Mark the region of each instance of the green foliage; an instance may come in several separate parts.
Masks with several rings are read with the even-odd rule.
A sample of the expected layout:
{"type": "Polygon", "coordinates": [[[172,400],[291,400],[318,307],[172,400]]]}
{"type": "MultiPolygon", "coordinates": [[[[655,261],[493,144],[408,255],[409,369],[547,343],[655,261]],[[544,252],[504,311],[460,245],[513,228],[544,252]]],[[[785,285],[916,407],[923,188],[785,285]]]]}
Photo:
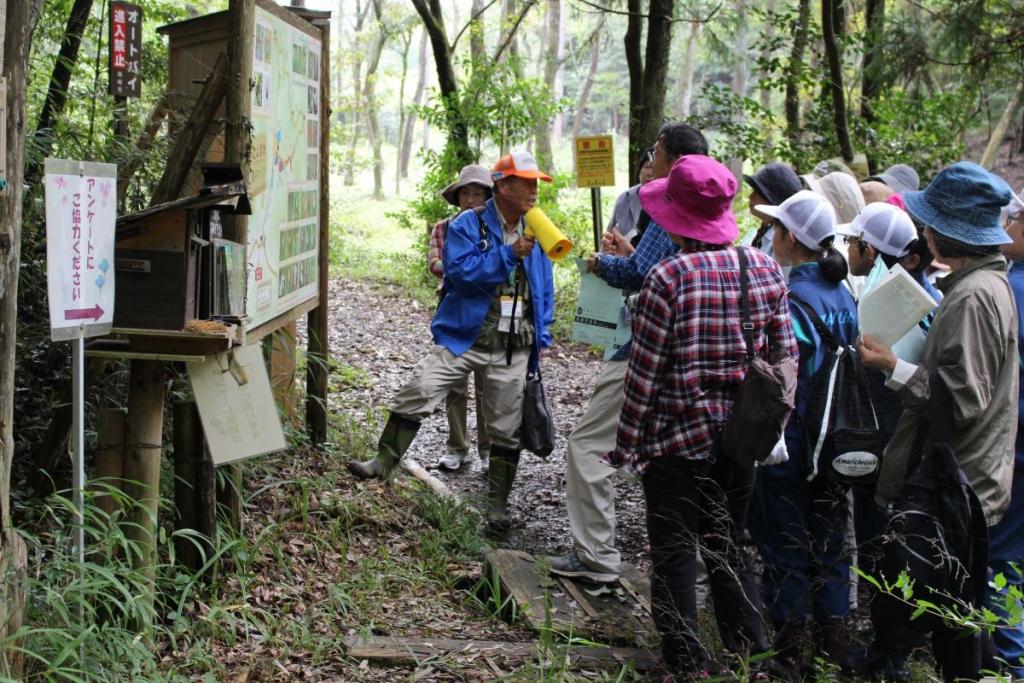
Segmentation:
{"type": "MultiPolygon", "coordinates": [[[[523,76],[517,57],[510,57],[504,60],[478,67],[460,83],[461,96],[458,108],[469,134],[472,158],[475,162],[481,160],[485,145],[505,150],[530,138],[538,121],[549,119],[566,104],[553,100],[549,88],[536,79],[523,76]]],[[[422,154],[426,173],[418,187],[418,196],[411,204],[411,212],[401,219],[409,227],[423,220],[431,224],[450,214],[451,208],[437,193],[457,177],[463,162],[459,151],[449,142],[441,151],[427,150],[422,154]]],[[[451,123],[443,97],[436,93],[430,103],[415,110],[429,125],[450,133],[451,123]]]]}

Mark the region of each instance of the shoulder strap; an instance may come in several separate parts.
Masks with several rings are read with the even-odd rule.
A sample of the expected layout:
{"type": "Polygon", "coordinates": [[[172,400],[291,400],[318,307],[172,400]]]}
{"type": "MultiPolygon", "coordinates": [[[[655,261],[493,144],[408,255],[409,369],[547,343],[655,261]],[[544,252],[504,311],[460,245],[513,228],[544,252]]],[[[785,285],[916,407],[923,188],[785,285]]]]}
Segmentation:
{"type": "Polygon", "coordinates": [[[740,269],[740,307],[741,325],[746,347],[746,360],[751,363],[755,357],[754,326],[752,319],[749,300],[749,266],[747,256],[742,247],[737,247],[737,253],[740,269]]]}
{"type": "Polygon", "coordinates": [[[476,207],[473,209],[476,214],[478,221],[480,240],[483,241],[487,239],[488,233],[487,227],[482,216],[486,209],[486,205],[484,206],[476,207]]]}
{"type": "Polygon", "coordinates": [[[825,324],[820,317],[809,304],[790,291],[788,295],[789,299],[797,304],[808,316],[818,334],[829,347],[834,350],[843,346],[825,324]]]}

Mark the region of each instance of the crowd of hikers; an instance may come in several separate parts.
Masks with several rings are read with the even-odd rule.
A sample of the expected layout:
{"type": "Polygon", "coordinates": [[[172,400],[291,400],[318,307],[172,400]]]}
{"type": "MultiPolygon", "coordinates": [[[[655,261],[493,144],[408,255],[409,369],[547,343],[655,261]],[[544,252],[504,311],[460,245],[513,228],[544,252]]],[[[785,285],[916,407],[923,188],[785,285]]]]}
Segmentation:
{"type": "MultiPolygon", "coordinates": [[[[755,677],[790,680],[813,676],[816,664],[842,675],[909,681],[911,654],[930,638],[934,663],[945,680],[977,679],[983,670],[1024,678],[1024,614],[1018,600],[1024,587],[1024,433],[1017,434],[1024,403],[1019,384],[1024,293],[1024,205],[1004,180],[974,163],[960,161],[941,170],[922,189],[917,171],[901,163],[863,181],[841,162],[823,162],[804,175],[785,163],[771,163],[740,180],[711,156],[700,130],[670,122],[640,159],[640,183],[619,196],[602,248],[585,262],[588,271],[624,294],[622,315],[633,333],[629,342],[608,355],[583,415],[567,438],[565,494],[574,550],[546,559],[552,573],[605,584],[618,580],[622,561],[615,542],[615,473],[626,469],[643,484],[652,569],[650,606],[661,638],[666,680],[700,680],[736,663],[711,656],[698,617],[697,582],[705,573],[722,648],[749,661],[755,677]],[[749,212],[762,223],[750,241],[742,245],[733,209],[743,181],[749,188],[749,212]],[[860,599],[872,622],[861,647],[851,620],[860,599]],[[975,628],[987,613],[995,629],[975,628]]],[[[395,396],[373,460],[348,463],[354,476],[385,478],[396,468],[423,420],[445,402],[450,426],[448,448],[438,466],[457,471],[469,458],[466,416],[469,375],[474,376],[479,456],[488,479],[487,520],[498,529],[509,524],[508,499],[519,463],[526,388],[551,340],[554,304],[552,263],[525,225],[524,215],[536,204],[538,181],[551,181],[528,152],[514,152],[487,168],[469,165],[441,195],[460,212],[433,227],[428,267],[439,279],[439,304],[431,326],[434,343],[395,396]]]]}

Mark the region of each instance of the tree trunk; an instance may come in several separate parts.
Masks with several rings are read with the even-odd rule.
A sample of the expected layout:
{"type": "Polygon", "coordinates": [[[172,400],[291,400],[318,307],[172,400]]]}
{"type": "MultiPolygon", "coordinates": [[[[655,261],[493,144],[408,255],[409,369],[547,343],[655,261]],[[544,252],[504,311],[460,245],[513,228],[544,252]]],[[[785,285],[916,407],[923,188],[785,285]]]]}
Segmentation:
{"type": "MultiPolygon", "coordinates": [[[[555,39],[557,43],[557,63],[554,82],[554,97],[560,101],[565,95],[564,81],[565,39],[565,23],[564,19],[565,5],[559,1],[558,33],[555,39]]],[[[555,141],[561,140],[563,135],[564,114],[560,109],[555,116],[552,128],[552,136],[555,141]]]]}
{"type": "MultiPolygon", "coordinates": [[[[416,89],[413,98],[414,107],[422,104],[426,83],[427,70],[426,65],[428,41],[426,31],[421,29],[417,66],[418,72],[416,89]]],[[[408,170],[411,157],[414,129],[416,122],[416,111],[409,111],[408,118],[401,143],[401,152],[399,164],[400,168],[400,176],[403,180],[408,177],[408,170]]]]}
{"type": "MultiPolygon", "coordinates": [[[[765,21],[763,30],[764,34],[761,40],[762,48],[761,55],[762,63],[767,63],[771,58],[773,50],[772,45],[775,38],[775,29],[774,22],[770,21],[765,21]]],[[[762,108],[769,111],[771,107],[771,89],[766,86],[768,73],[759,74],[759,101],[762,108]]],[[[769,14],[774,11],[775,5],[775,0],[766,0],[764,3],[764,11],[769,14]]]]}
{"type": "Polygon", "coordinates": [[[401,159],[403,151],[403,144],[406,128],[410,126],[410,120],[411,113],[405,103],[405,89],[408,72],[408,61],[413,34],[409,31],[402,35],[402,50],[401,54],[402,68],[400,81],[398,101],[399,115],[399,125],[397,133],[395,177],[395,192],[397,196],[401,189],[401,159]]]}
{"type": "Polygon", "coordinates": [[[885,32],[885,0],[866,0],[865,11],[865,21],[866,29],[864,33],[863,44],[862,82],[861,93],[861,116],[869,122],[874,120],[873,103],[882,90],[881,73],[884,57],[881,53],[885,32]]]}
{"type": "Polygon", "coordinates": [[[387,35],[383,17],[381,0],[373,0],[373,4],[377,27],[377,32],[370,47],[363,90],[364,107],[366,112],[368,135],[373,157],[374,197],[379,200],[383,198],[383,161],[381,147],[381,137],[375,89],[380,58],[387,35]]]}
{"type": "MultiPolygon", "coordinates": [[[[52,71],[46,98],[38,118],[34,134],[35,144],[42,146],[47,153],[52,147],[52,127],[55,120],[61,116],[68,97],[68,91],[82,39],[92,7],[93,0],[74,0],[68,19],[57,58],[52,71]]],[[[27,175],[33,183],[39,178],[42,160],[49,155],[45,152],[38,155],[39,162],[35,164],[27,175]]]]}
{"type": "Polygon", "coordinates": [[[829,76],[827,86],[831,94],[833,109],[833,120],[840,149],[843,159],[847,162],[853,161],[853,151],[848,129],[845,96],[843,85],[842,60],[837,32],[843,28],[837,21],[837,15],[840,11],[835,0],[822,0],[821,13],[824,46],[828,64],[829,76]]]}
{"type": "Polygon", "coordinates": [[[444,103],[448,137],[447,143],[453,151],[454,165],[460,167],[474,162],[474,156],[469,145],[468,126],[460,107],[459,90],[452,60],[452,55],[445,28],[441,7],[440,0],[411,0],[424,23],[431,43],[441,96],[444,103]]]}
{"type": "MultiPolygon", "coordinates": [[[[735,37],[735,52],[738,59],[733,76],[732,87],[733,92],[740,98],[745,97],[749,78],[748,57],[748,13],[746,0],[738,0],[736,4],[737,18],[737,25],[735,37]]],[[[729,160],[728,166],[737,179],[741,179],[744,158],[736,157],[729,160]]],[[[741,111],[738,116],[741,120],[743,115],[741,111]]]]}
{"type": "MultiPolygon", "coordinates": [[[[555,77],[558,69],[560,59],[558,35],[560,34],[561,0],[547,0],[546,11],[546,49],[544,50],[542,84],[549,89],[550,94],[554,96],[555,77]]],[[[539,117],[535,130],[535,151],[538,165],[548,173],[554,173],[554,164],[550,129],[548,120],[543,117],[539,117]]]]}
{"type": "MultiPolygon", "coordinates": [[[[629,146],[627,158],[632,159],[638,158],[639,151],[644,148],[642,143],[637,140],[639,121],[637,117],[641,107],[644,68],[643,57],[643,23],[641,15],[642,7],[642,0],[628,0],[627,5],[628,16],[627,21],[627,28],[623,40],[629,78],[629,97],[628,120],[629,146]]],[[[629,185],[633,184],[633,174],[630,170],[629,185]]]]}
{"type": "Polygon", "coordinates": [[[604,22],[604,16],[602,15],[597,26],[589,38],[590,48],[590,66],[578,99],[574,117],[572,137],[574,141],[580,134],[585,110],[597,71],[599,59],[600,31],[604,22]]]}
{"type": "Polygon", "coordinates": [[[999,149],[1007,133],[1018,108],[1024,98],[1024,83],[1022,83],[1011,97],[998,123],[993,130],[979,164],[992,170],[998,155],[999,149]]]}
{"type": "Polygon", "coordinates": [[[786,71],[785,98],[784,106],[786,122],[786,133],[791,144],[796,145],[799,141],[801,129],[800,112],[800,75],[803,68],[803,61],[808,42],[811,10],[810,0],[799,0],[797,25],[786,71]]]}
{"type": "Polygon", "coordinates": [[[677,119],[684,121],[690,116],[694,79],[696,51],[699,41],[701,23],[694,21],[689,24],[689,30],[686,43],[686,49],[682,66],[681,74],[678,80],[678,86],[675,113],[677,119]]]}
{"type": "MultiPolygon", "coordinates": [[[[666,91],[666,82],[670,53],[675,1],[671,0],[650,0],[647,21],[647,36],[639,88],[635,88],[633,81],[637,73],[634,65],[630,65],[630,103],[629,159],[638,159],[641,151],[654,142],[663,119],[666,91]]],[[[629,179],[631,185],[638,182],[638,169],[635,164],[631,164],[629,179]]],[[[638,45],[630,45],[627,40],[627,61],[632,61],[628,52],[633,51],[635,60],[638,45]]],[[[629,0],[631,11],[634,5],[639,6],[638,0],[629,0]]],[[[634,19],[631,15],[627,34],[628,38],[634,19]]]]}
{"type": "Polygon", "coordinates": [[[472,22],[469,29],[470,41],[471,66],[474,77],[479,75],[487,60],[485,41],[485,28],[484,21],[485,5],[484,0],[473,0],[471,10],[471,16],[475,17],[472,22]]]}
{"type": "Polygon", "coordinates": [[[24,575],[27,558],[25,544],[13,529],[10,512],[10,473],[14,455],[13,424],[15,361],[15,346],[17,334],[17,306],[23,207],[22,194],[26,129],[26,100],[27,68],[31,45],[32,29],[42,7],[42,0],[3,0],[0,4],[0,25],[3,38],[0,50],[0,70],[7,84],[7,116],[0,124],[6,126],[6,153],[5,160],[7,187],[0,191],[0,360],[0,495],[0,575],[5,578],[0,594],[0,640],[6,643],[7,652],[0,660],[0,674],[19,680],[23,658],[15,649],[20,643],[5,640],[21,628],[24,603],[24,575]]]}

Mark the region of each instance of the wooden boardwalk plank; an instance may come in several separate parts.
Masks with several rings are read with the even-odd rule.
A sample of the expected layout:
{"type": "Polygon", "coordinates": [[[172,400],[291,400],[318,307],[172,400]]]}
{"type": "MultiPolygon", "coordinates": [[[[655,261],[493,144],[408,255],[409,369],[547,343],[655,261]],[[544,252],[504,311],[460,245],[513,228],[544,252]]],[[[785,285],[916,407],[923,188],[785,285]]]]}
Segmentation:
{"type": "Polygon", "coordinates": [[[487,561],[497,573],[504,591],[514,601],[517,613],[523,615],[536,631],[552,628],[557,631],[613,644],[649,646],[657,642],[657,634],[650,617],[649,582],[632,565],[624,564],[620,582],[604,586],[547,574],[530,554],[517,550],[499,549],[492,552],[487,561]],[[545,605],[550,605],[550,611],[546,612],[545,605]]]}

